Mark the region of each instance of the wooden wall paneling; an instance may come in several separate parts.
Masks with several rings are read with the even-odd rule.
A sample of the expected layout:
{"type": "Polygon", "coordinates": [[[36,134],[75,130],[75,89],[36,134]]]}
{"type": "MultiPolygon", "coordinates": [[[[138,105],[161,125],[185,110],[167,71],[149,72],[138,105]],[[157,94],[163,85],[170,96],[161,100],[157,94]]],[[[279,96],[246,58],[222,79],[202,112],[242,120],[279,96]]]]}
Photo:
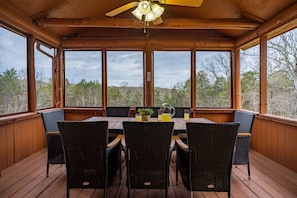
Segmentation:
{"type": "MultiPolygon", "coordinates": [[[[293,128],[291,129],[293,136],[291,139],[293,147],[292,149],[293,153],[293,159],[292,163],[293,163],[291,166],[293,171],[294,170],[296,173],[297,171],[297,142],[296,144],[297,136],[297,132],[296,128],[293,128]]],[[[286,137],[289,139],[290,139],[290,137],[286,137]]]]}
{"type": "Polygon", "coordinates": [[[30,142],[28,141],[29,137],[30,123],[28,120],[24,120],[22,121],[14,122],[14,131],[15,137],[14,135],[15,145],[15,162],[17,162],[26,157],[27,155],[28,157],[28,145],[30,142]]]}
{"type": "Polygon", "coordinates": [[[257,137],[260,136],[260,133],[257,132],[260,131],[260,126],[259,121],[255,116],[255,118],[252,130],[251,143],[250,147],[253,148],[257,148],[257,145],[260,143],[258,143],[260,138],[257,137]]]}
{"type": "Polygon", "coordinates": [[[29,138],[29,142],[31,142],[32,146],[31,150],[29,150],[29,154],[32,154],[38,151],[43,148],[45,148],[46,144],[45,135],[44,129],[41,117],[36,117],[29,121],[32,123],[30,124],[32,127],[30,131],[29,131],[31,138],[30,140],[29,138]]]}
{"type": "Polygon", "coordinates": [[[193,113],[193,117],[198,118],[206,118],[212,121],[217,122],[224,122],[233,121],[233,114],[228,113],[224,114],[207,113],[197,113],[197,111],[193,113]]]}
{"type": "Polygon", "coordinates": [[[266,133],[266,120],[258,119],[257,120],[257,116],[254,121],[252,132],[251,144],[251,148],[252,148],[261,153],[264,154],[265,152],[264,150],[266,146],[266,137],[265,139],[266,133]]]}
{"type": "Polygon", "coordinates": [[[37,146],[35,150],[34,151],[36,152],[40,150],[41,149],[46,147],[46,140],[44,127],[43,122],[41,116],[35,119],[37,120],[33,123],[38,127],[36,127],[36,131],[35,131],[37,138],[37,142],[35,142],[36,147],[37,146]]]}
{"type": "Polygon", "coordinates": [[[287,163],[285,159],[285,156],[288,154],[286,149],[285,146],[286,142],[285,144],[285,136],[289,135],[288,134],[288,130],[289,126],[286,126],[282,124],[276,124],[278,125],[276,129],[276,131],[278,138],[278,147],[276,148],[278,152],[278,161],[280,162],[284,162],[284,164],[288,164],[287,163]],[[284,130],[279,130],[282,129],[284,130]]]}
{"type": "Polygon", "coordinates": [[[264,133],[262,134],[261,135],[262,140],[263,138],[262,145],[264,145],[260,147],[262,147],[262,153],[267,156],[269,157],[270,155],[270,151],[269,153],[270,148],[269,148],[271,144],[271,128],[269,124],[268,125],[268,121],[266,121],[262,123],[266,126],[265,127],[264,130],[260,132],[264,133]]]}
{"type": "Polygon", "coordinates": [[[297,125],[291,125],[283,123],[270,119],[260,117],[256,117],[253,128],[252,135],[251,148],[259,152],[273,160],[296,172],[297,172],[297,146],[296,142],[297,138],[297,125]]]}
{"type": "Polygon", "coordinates": [[[41,118],[37,116],[31,119],[20,120],[7,123],[0,126],[0,171],[14,164],[24,158],[42,149],[46,146],[43,124],[41,118]]]}
{"type": "Polygon", "coordinates": [[[278,151],[280,147],[279,140],[280,136],[279,131],[279,124],[274,122],[271,122],[267,123],[269,127],[269,131],[266,131],[271,133],[269,135],[268,133],[267,139],[269,140],[267,149],[268,155],[270,158],[278,162],[280,162],[279,155],[278,151]]]}
{"type": "Polygon", "coordinates": [[[1,170],[2,170],[7,167],[7,125],[0,125],[0,177],[1,175],[1,170]]]}
{"type": "MultiPolygon", "coordinates": [[[[266,123],[265,121],[266,129],[264,132],[263,130],[264,134],[262,135],[262,139],[263,137],[265,141],[264,152],[265,155],[271,158],[272,157],[271,153],[271,149],[272,139],[273,131],[272,131],[273,129],[271,123],[267,121],[266,123]]],[[[274,157],[274,161],[275,159],[277,157],[274,157]]]]}
{"type": "Polygon", "coordinates": [[[6,147],[7,163],[7,168],[15,163],[15,150],[14,133],[14,127],[13,123],[10,123],[6,125],[6,147]]]}
{"type": "Polygon", "coordinates": [[[41,122],[40,117],[33,117],[35,118],[14,122],[14,131],[15,153],[15,162],[17,162],[26,157],[36,152],[45,147],[45,139],[43,125],[41,122]]]}
{"type": "Polygon", "coordinates": [[[80,121],[88,118],[92,116],[103,116],[103,110],[96,110],[84,111],[72,109],[64,109],[64,116],[65,120],[78,120],[80,121]]]}
{"type": "Polygon", "coordinates": [[[296,145],[297,135],[296,128],[292,127],[293,126],[288,126],[284,131],[285,135],[283,139],[284,146],[284,150],[285,150],[283,159],[286,163],[288,168],[297,171],[297,143],[296,145]]]}
{"type": "Polygon", "coordinates": [[[26,157],[34,153],[34,148],[35,150],[36,146],[37,145],[33,144],[37,142],[37,137],[35,133],[34,132],[36,129],[37,128],[33,126],[33,122],[32,120],[28,120],[27,124],[28,126],[28,128],[26,128],[26,134],[25,132],[23,136],[27,136],[25,137],[28,145],[26,146],[27,148],[27,152],[25,157],[26,157]]]}

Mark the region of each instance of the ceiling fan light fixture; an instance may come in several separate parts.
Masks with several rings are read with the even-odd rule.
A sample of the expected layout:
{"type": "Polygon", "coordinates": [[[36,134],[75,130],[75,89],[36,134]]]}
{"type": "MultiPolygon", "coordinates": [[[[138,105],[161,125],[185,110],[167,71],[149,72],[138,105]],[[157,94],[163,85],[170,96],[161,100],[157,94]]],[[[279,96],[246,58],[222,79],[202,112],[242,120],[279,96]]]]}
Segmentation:
{"type": "Polygon", "coordinates": [[[154,12],[155,18],[156,18],[160,17],[164,12],[165,8],[164,10],[164,7],[159,6],[161,5],[156,4],[152,4],[151,7],[153,14],[154,12]]]}
{"type": "Polygon", "coordinates": [[[145,15],[145,21],[150,22],[148,21],[152,21],[156,19],[155,14],[151,11],[149,12],[145,15]]]}
{"type": "Polygon", "coordinates": [[[141,1],[140,3],[139,1],[137,8],[140,12],[141,13],[144,15],[146,15],[149,11],[150,13],[151,8],[150,7],[150,3],[147,1],[141,1]]]}
{"type": "Polygon", "coordinates": [[[142,20],[143,15],[138,9],[137,7],[136,9],[132,11],[132,13],[138,20],[142,20]]]}
{"type": "Polygon", "coordinates": [[[164,12],[165,9],[161,6],[157,4],[150,2],[152,1],[143,0],[139,2],[136,8],[136,9],[133,10],[132,13],[138,20],[143,20],[147,22],[153,21],[160,17],[164,12]]]}

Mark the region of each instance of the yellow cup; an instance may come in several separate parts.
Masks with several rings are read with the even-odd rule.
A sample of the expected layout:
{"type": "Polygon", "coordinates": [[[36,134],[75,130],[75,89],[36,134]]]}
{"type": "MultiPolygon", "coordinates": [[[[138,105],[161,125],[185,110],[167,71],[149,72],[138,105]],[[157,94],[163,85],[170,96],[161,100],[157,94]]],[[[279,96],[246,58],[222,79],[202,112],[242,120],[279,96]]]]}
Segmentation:
{"type": "Polygon", "coordinates": [[[162,122],[170,122],[171,120],[171,115],[168,113],[163,113],[162,116],[162,122]]]}
{"type": "Polygon", "coordinates": [[[190,115],[190,111],[187,109],[185,109],[184,112],[184,120],[189,120],[190,115]]]}
{"type": "Polygon", "coordinates": [[[158,121],[161,121],[162,120],[162,116],[163,112],[161,109],[158,109],[158,121]]]}
{"type": "Polygon", "coordinates": [[[135,115],[135,121],[140,122],[142,121],[141,114],[137,113],[135,115]]]}

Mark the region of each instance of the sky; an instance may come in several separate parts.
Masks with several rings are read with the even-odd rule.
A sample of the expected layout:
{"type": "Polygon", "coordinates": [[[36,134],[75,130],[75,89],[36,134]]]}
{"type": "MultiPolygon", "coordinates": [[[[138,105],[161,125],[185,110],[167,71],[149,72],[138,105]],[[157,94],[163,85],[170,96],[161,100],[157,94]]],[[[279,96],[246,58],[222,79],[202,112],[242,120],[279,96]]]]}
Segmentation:
{"type": "MultiPolygon", "coordinates": [[[[107,51],[107,70],[108,86],[118,86],[122,85],[131,86],[143,86],[143,55],[141,51],[107,51]]],[[[171,88],[178,83],[183,83],[190,78],[190,62],[191,60],[190,51],[155,51],[154,54],[154,73],[155,87],[171,88]]],[[[102,60],[100,51],[89,51],[85,52],[79,51],[69,51],[65,53],[66,71],[66,78],[71,82],[76,83],[84,79],[88,81],[102,81],[101,66],[102,60]]],[[[0,72],[1,74],[7,69],[15,68],[19,72],[25,72],[26,64],[26,39],[3,28],[0,28],[0,72]]],[[[40,79],[41,75],[43,79],[50,79],[51,66],[51,58],[50,58],[39,52],[35,53],[35,61],[36,63],[35,70],[40,79]]],[[[212,55],[211,53],[200,53],[199,57],[199,61],[201,61],[212,55]]],[[[42,47],[46,52],[53,54],[53,49],[51,50],[42,47]]]]}

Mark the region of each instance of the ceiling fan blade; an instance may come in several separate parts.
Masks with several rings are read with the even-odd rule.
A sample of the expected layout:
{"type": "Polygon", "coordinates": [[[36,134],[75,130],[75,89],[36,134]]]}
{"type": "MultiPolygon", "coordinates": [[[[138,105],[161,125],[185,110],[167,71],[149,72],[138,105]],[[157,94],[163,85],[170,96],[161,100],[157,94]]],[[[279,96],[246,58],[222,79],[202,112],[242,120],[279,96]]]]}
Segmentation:
{"type": "Polygon", "coordinates": [[[200,7],[203,2],[203,0],[160,0],[158,1],[162,4],[173,5],[183,6],[194,7],[200,7]]]}
{"type": "Polygon", "coordinates": [[[153,22],[152,20],[153,25],[158,25],[163,23],[163,21],[161,17],[156,18],[153,22]]]}
{"type": "Polygon", "coordinates": [[[132,8],[136,7],[138,4],[138,2],[131,2],[129,3],[128,3],[122,6],[110,11],[105,14],[106,16],[113,17],[132,8]]]}

